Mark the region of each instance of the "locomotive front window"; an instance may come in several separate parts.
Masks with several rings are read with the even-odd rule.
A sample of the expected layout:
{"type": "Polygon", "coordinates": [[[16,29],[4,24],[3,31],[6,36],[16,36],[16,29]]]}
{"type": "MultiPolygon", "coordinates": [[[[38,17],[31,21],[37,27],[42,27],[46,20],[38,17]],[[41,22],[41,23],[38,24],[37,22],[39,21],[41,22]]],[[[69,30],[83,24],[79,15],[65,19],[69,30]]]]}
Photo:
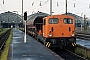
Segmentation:
{"type": "Polygon", "coordinates": [[[49,20],[49,24],[58,24],[58,18],[50,18],[49,20]]]}
{"type": "Polygon", "coordinates": [[[64,18],[64,23],[67,24],[73,24],[73,20],[70,18],[64,18]]]}

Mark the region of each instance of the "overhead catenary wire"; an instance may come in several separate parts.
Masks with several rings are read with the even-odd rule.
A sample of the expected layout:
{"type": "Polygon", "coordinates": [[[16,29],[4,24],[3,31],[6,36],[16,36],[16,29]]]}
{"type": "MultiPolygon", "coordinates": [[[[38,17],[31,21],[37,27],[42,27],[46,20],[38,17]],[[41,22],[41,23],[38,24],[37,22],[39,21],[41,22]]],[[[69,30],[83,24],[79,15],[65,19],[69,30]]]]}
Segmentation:
{"type": "MultiPolygon", "coordinates": [[[[46,4],[48,4],[46,3],[50,0],[47,0],[44,4],[40,3],[42,2],[41,0],[39,4],[37,5],[42,6],[46,4]]],[[[32,2],[30,7],[31,9],[34,5],[36,1],[40,1],[38,0],[36,0],[32,2]]],[[[36,9],[38,9],[37,7],[36,9]]]]}
{"type": "MultiPolygon", "coordinates": [[[[88,8],[89,10],[88,6],[84,6],[86,7],[78,8],[70,11],[72,11],[79,12],[84,10],[88,8]]],[[[90,7],[90,6],[89,5],[89,7],[90,7]]],[[[75,8],[76,8],[76,7],[75,6],[75,8]]]]}
{"type": "Polygon", "coordinates": [[[49,0],[48,0],[43,4],[41,4],[42,1],[41,0],[39,5],[39,6],[43,6],[49,2],[49,0]]]}
{"type": "MultiPolygon", "coordinates": [[[[34,1],[40,1],[39,5],[40,7],[39,8],[35,8],[35,9],[39,9],[43,7],[43,6],[49,2],[49,0],[48,0],[44,3],[42,4],[43,1],[37,0],[34,1]]],[[[59,2],[57,0],[57,5],[55,6],[59,7],[59,2]]],[[[32,2],[32,6],[29,8],[33,7],[33,6],[35,3],[36,2],[32,2]]],[[[68,3],[75,1],[73,0],[74,1],[69,1],[68,3]]],[[[61,5],[60,4],[60,6],[61,6],[61,5]]]]}
{"type": "MultiPolygon", "coordinates": [[[[40,6],[38,9],[42,8],[43,5],[41,5],[41,1],[40,4],[41,8],[40,6]]],[[[58,0],[56,6],[59,7],[59,5],[58,0]]],[[[69,1],[68,3],[72,2],[73,1],[69,1]]],[[[75,8],[75,4],[74,2],[74,6],[75,8]]],[[[49,0],[46,1],[48,2],[49,0]]],[[[46,3],[45,2],[45,4],[46,4],[46,3]]],[[[65,2],[65,4],[66,4],[66,3],[65,2]]]]}
{"type": "Polygon", "coordinates": [[[3,10],[4,11],[5,11],[1,4],[0,5],[3,10]]]}
{"type": "MultiPolygon", "coordinates": [[[[85,7],[77,8],[78,5],[76,4],[81,4],[81,2],[77,2],[77,0],[69,0],[68,3],[69,4],[68,7],[69,9],[69,5],[72,4],[72,10],[68,10],[69,13],[70,11],[73,12],[75,11],[76,12],[82,11],[88,7],[89,9],[90,7],[90,3],[89,6],[85,7]],[[76,8],[78,9],[75,9],[76,8]]],[[[49,1],[51,0],[44,1],[46,2],[39,0],[38,0],[34,1],[34,4],[32,1],[33,5],[33,6],[30,7],[34,7],[35,2],[37,2],[35,1],[39,1],[38,5],[39,7],[34,8],[34,10],[38,10],[44,7],[44,4],[45,6],[48,2],[49,1]]],[[[56,5],[57,7],[60,7],[66,4],[64,3],[66,2],[62,3],[58,1],[57,0],[56,5]]],[[[59,8],[59,9],[60,9],[61,8],[59,8]]]]}
{"type": "Polygon", "coordinates": [[[39,6],[41,7],[37,8],[35,8],[39,10],[41,8],[50,1],[48,0],[46,2],[42,4],[41,2],[43,1],[40,1],[39,6]]]}

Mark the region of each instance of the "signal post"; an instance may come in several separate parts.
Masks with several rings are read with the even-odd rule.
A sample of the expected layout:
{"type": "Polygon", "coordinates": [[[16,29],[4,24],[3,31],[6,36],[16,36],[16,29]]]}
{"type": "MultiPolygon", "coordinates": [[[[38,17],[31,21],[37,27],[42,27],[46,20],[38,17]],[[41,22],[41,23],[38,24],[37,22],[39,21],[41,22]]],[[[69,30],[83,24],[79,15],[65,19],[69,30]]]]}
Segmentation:
{"type": "Polygon", "coordinates": [[[24,17],[25,27],[25,32],[24,39],[24,43],[26,43],[26,26],[27,16],[27,12],[24,13],[24,17]]]}

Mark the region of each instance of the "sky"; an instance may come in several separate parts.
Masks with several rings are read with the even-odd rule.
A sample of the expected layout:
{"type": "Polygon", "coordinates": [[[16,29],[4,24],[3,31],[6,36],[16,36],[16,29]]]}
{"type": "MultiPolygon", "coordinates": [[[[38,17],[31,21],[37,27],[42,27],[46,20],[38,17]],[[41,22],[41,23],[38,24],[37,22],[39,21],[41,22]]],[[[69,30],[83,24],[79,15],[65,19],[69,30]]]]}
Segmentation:
{"type": "MultiPolygon", "coordinates": [[[[23,7],[24,9],[23,10],[24,12],[27,11],[27,14],[30,15],[33,13],[36,13],[38,11],[44,12],[50,14],[50,0],[23,0],[23,7]],[[40,5],[41,2],[41,7],[40,5]]],[[[68,1],[68,12],[70,12],[76,14],[80,16],[84,16],[85,15],[90,18],[90,0],[68,0],[66,1],[68,1]]],[[[18,11],[18,15],[19,13],[21,16],[22,12],[22,0],[4,0],[0,0],[0,13],[1,13],[9,11],[13,12],[14,11],[18,11]],[[2,2],[4,1],[4,3],[2,2]]],[[[52,14],[61,14],[65,13],[65,2],[66,0],[58,0],[52,0],[52,12],[55,12],[52,14]]]]}

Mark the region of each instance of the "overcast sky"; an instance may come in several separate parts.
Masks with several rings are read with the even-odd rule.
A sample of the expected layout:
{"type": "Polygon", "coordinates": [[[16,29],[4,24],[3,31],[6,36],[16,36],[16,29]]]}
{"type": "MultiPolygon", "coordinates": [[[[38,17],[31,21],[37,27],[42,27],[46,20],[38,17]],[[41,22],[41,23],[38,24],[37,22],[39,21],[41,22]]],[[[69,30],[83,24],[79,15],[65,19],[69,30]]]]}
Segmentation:
{"type": "MultiPolygon", "coordinates": [[[[50,8],[49,10],[50,6],[50,0],[23,0],[24,6],[24,12],[27,11],[29,16],[31,14],[33,13],[31,12],[36,13],[37,11],[41,11],[46,13],[50,13],[50,8]],[[42,6],[40,6],[40,1],[41,3],[42,6]],[[33,6],[32,4],[33,2],[33,6]]],[[[90,18],[90,10],[89,6],[90,4],[90,0],[68,0],[66,1],[68,1],[68,12],[71,12],[79,15],[84,14],[82,15],[86,14],[88,18],[89,16],[90,18]]],[[[0,0],[0,13],[9,11],[13,12],[11,11],[18,11],[19,14],[22,14],[22,0],[4,0],[4,4],[3,5],[3,0],[0,0]]],[[[65,13],[65,2],[66,0],[55,0],[51,0],[53,1],[52,5],[53,4],[52,10],[54,13],[52,14],[60,14],[65,13]]]]}

